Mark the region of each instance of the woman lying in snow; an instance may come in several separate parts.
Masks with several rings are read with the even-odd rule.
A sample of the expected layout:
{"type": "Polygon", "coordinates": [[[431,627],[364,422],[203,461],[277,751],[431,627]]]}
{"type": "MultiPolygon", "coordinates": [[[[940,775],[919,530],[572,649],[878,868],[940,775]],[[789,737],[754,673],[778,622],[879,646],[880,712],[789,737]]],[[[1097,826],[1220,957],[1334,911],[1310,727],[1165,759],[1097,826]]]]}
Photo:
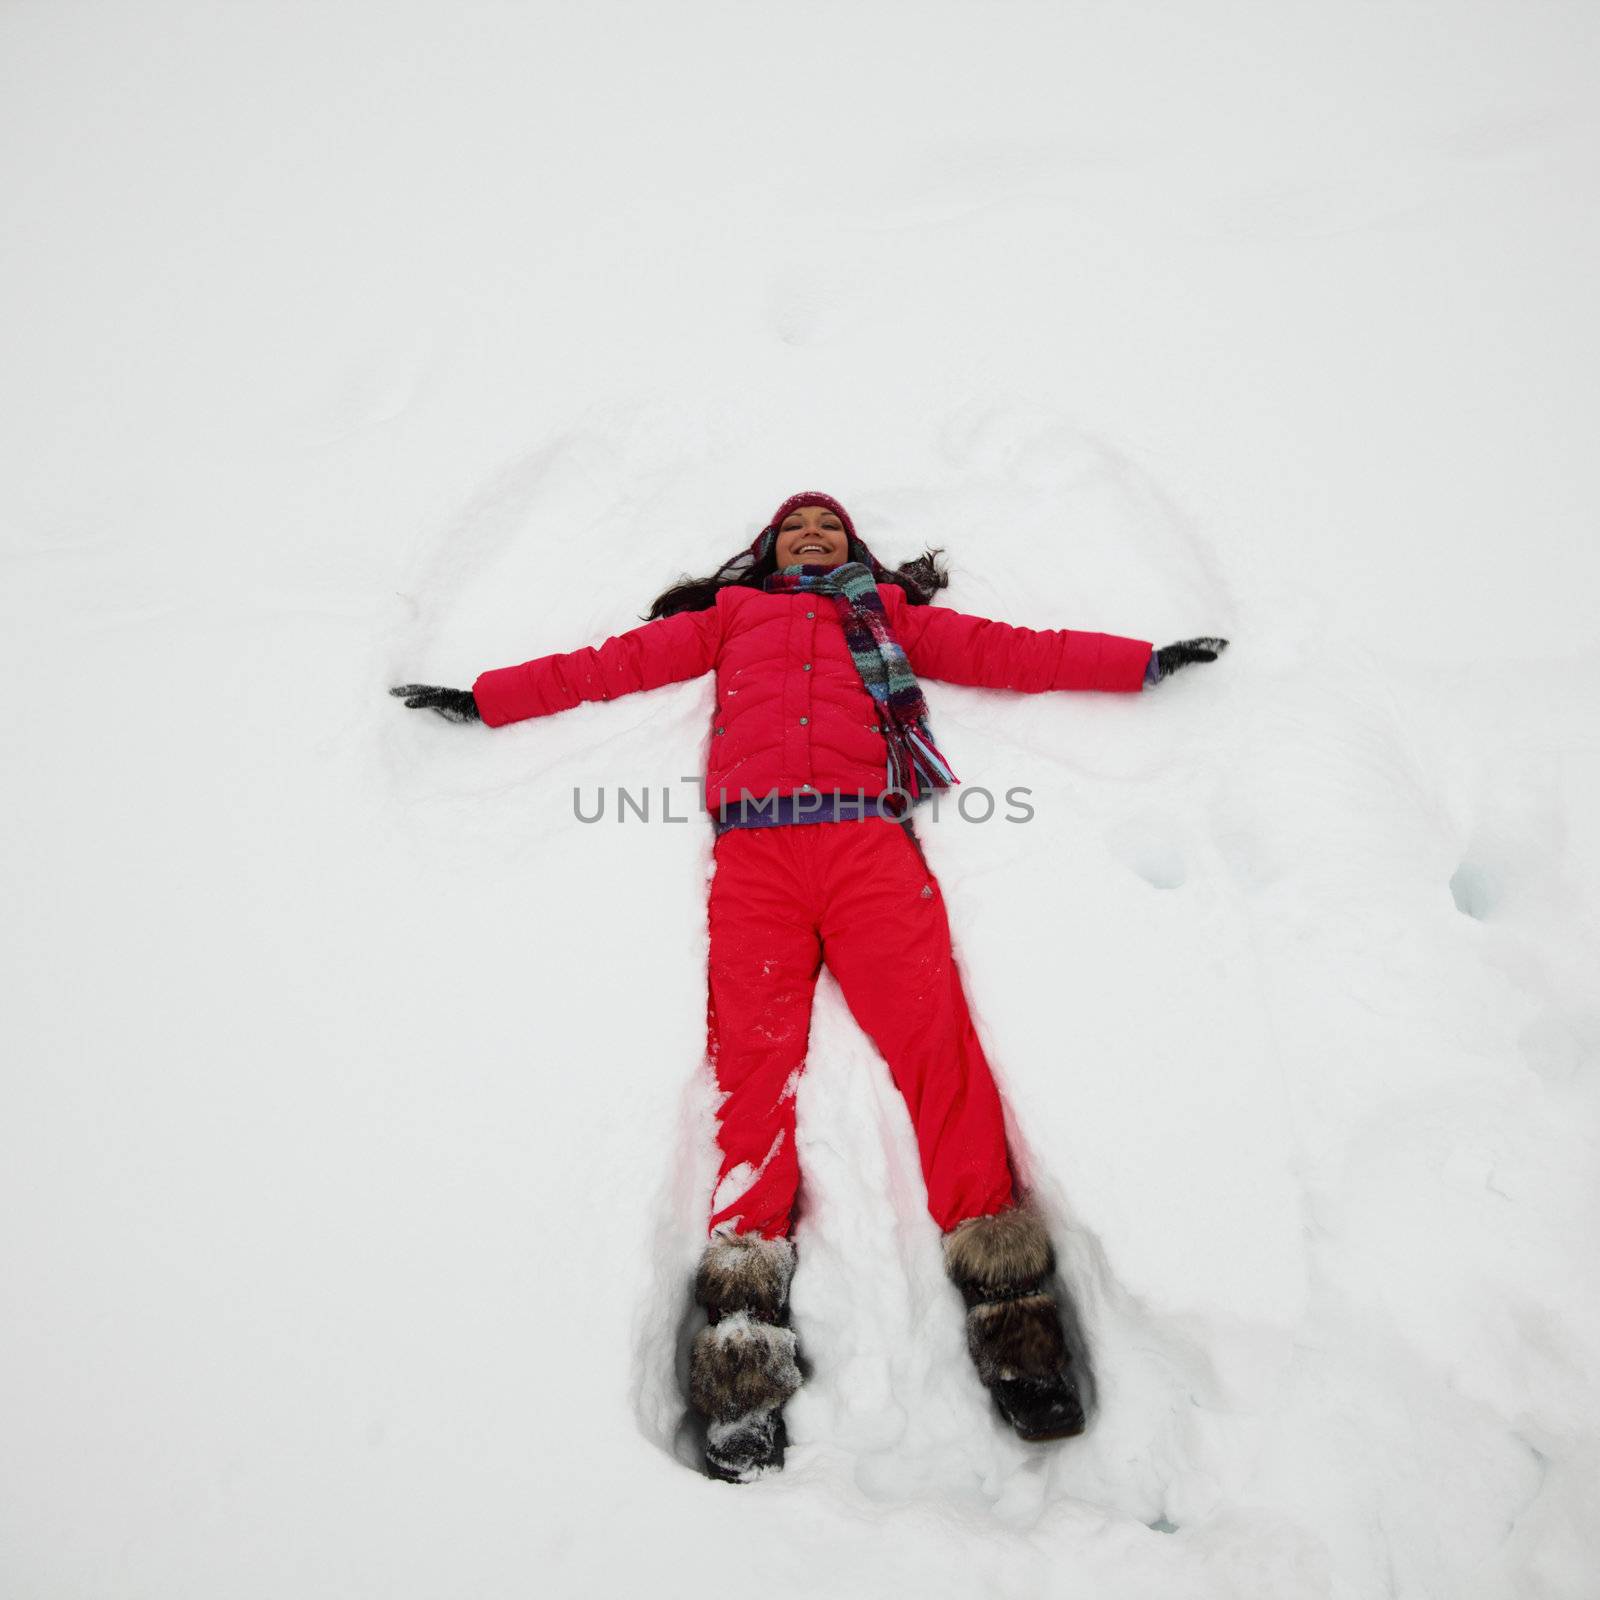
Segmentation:
{"type": "Polygon", "coordinates": [[[683,582],[657,598],[647,623],[599,645],[481,674],[470,692],[415,684],[390,691],[453,720],[501,725],[717,672],[705,798],[716,831],[709,909],[708,1053],[719,1091],[720,1167],[695,1294],[710,1318],[691,1348],[690,1400],[708,1420],[706,1461],[713,1476],[742,1481],[783,1463],[783,1407],[801,1382],[787,1304],[795,1257],[789,1234],[800,1174],[795,1143],[795,1087],[806,1056],[813,991],[824,960],[907,1101],[948,1273],[966,1301],[969,1351],[1000,1411],[1025,1440],[1053,1439],[1082,1432],[1085,1416],[1062,1322],[1050,1237],[1015,1189],[997,1090],[969,1014],[952,954],[944,900],[911,826],[909,807],[956,779],[931,738],[919,678],[1032,693],[1053,690],[1139,691],[1189,663],[1215,660],[1227,641],[1202,637],[1163,647],[1100,633],[1019,628],[929,604],[948,580],[931,552],[890,572],[873,557],[836,499],[812,492],[787,499],[754,542],[705,580],[683,582]]]}

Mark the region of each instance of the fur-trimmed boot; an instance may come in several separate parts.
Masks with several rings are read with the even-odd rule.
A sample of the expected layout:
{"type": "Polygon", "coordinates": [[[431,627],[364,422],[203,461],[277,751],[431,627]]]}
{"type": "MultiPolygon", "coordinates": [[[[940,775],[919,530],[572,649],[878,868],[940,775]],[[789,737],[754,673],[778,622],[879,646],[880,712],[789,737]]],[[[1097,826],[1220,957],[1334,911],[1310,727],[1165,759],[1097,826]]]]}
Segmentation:
{"type": "Polygon", "coordinates": [[[719,1234],[708,1244],[696,1275],[695,1298],[711,1319],[695,1338],[690,1359],[690,1399],[696,1409],[709,1420],[705,1462],[711,1476],[742,1483],[782,1466],[786,1441],[781,1409],[800,1385],[795,1336],[788,1326],[788,1292],[794,1265],[794,1246],[786,1239],[770,1240],[756,1234],[719,1234]]]}
{"type": "Polygon", "coordinates": [[[964,1221],[943,1236],[946,1271],[962,1293],[967,1306],[968,1347],[979,1375],[1005,1418],[1023,1439],[1033,1441],[1070,1437],[1084,1432],[1085,1414],[1057,1304],[1048,1282],[1056,1265],[1048,1234],[1033,1211],[1020,1207],[964,1221]]]}

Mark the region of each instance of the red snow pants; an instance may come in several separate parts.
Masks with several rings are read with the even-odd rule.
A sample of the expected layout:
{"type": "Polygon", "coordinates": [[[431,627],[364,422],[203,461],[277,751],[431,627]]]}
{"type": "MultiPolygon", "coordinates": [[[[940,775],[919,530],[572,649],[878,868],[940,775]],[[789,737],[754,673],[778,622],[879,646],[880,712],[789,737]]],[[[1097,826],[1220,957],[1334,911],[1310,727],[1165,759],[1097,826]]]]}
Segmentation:
{"type": "Polygon", "coordinates": [[[709,904],[708,1054],[723,1099],[718,1113],[721,1162],[709,1227],[780,1237],[788,1233],[800,1175],[795,1139],[795,1093],[806,1056],[815,983],[825,960],[856,1020],[878,1048],[907,1104],[917,1139],[930,1212],[943,1231],[971,1216],[993,1214],[1011,1202],[1013,1191],[999,1095],[969,1014],[952,954],[943,894],[908,827],[886,818],[726,830],[716,838],[709,904]]]}

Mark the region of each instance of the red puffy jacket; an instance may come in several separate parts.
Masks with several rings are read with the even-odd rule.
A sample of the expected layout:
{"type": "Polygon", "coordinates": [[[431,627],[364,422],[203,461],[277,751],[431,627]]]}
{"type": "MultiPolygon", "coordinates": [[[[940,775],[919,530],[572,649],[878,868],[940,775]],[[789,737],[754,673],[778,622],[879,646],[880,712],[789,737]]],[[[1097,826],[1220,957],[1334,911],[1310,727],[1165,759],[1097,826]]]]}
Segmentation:
{"type": "MultiPolygon", "coordinates": [[[[472,687],[484,723],[494,727],[685,680],[716,670],[716,701],[707,763],[705,805],[714,812],[723,800],[808,790],[879,796],[888,788],[886,742],[878,730],[874,704],[855,667],[836,608],[824,597],[729,586],[718,591],[714,606],[651,621],[593,646],[484,673],[472,687]]],[[[1079,689],[1127,692],[1141,690],[1152,647],[1148,642],[1076,630],[1033,630],[933,606],[912,606],[898,585],[878,584],[889,622],[918,678],[1021,692],[1079,689]]]]}

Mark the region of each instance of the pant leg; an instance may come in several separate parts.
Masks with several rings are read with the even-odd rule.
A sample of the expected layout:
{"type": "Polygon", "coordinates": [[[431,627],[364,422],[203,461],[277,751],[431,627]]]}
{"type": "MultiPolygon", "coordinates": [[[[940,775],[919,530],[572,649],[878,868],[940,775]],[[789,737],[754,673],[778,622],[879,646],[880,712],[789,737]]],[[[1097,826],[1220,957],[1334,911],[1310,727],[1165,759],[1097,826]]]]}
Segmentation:
{"type": "Polygon", "coordinates": [[[857,1021],[880,1050],[909,1109],[918,1144],[931,1215],[944,1231],[968,1217],[993,1214],[1012,1202],[1013,1190],[1000,1097],[968,1010],[951,947],[946,909],[940,888],[910,831],[894,821],[873,820],[832,825],[823,893],[821,928],[823,955],[857,1021]]]}
{"type": "Polygon", "coordinates": [[[795,1094],[806,1055],[815,985],[820,968],[820,947],[805,864],[782,828],[732,830],[718,837],[709,900],[708,1056],[723,1099],[718,1112],[719,1174],[711,1205],[710,1227],[777,1238],[788,1234],[800,1176],[795,1137],[795,1094]]]}

